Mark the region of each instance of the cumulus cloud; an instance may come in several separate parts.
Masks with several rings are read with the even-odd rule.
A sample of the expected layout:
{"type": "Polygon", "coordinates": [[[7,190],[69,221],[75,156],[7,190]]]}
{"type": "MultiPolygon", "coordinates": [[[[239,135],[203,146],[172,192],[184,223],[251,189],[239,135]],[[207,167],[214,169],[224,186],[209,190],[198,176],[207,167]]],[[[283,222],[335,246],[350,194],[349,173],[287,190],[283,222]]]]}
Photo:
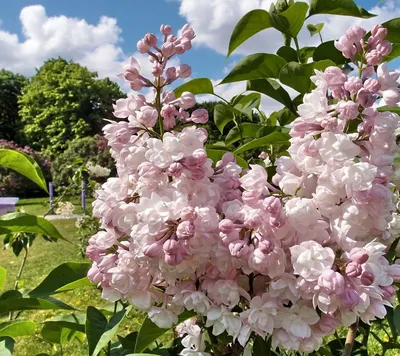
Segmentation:
{"type": "Polygon", "coordinates": [[[113,76],[121,70],[121,63],[127,59],[119,46],[121,29],[117,26],[117,20],[106,16],[101,17],[96,25],[88,24],[85,20],[63,16],[48,17],[44,7],[40,5],[26,6],[20,11],[20,20],[22,28],[23,39],[14,34],[0,29],[0,67],[28,75],[32,75],[35,68],[40,67],[44,61],[50,58],[60,56],[64,58],[73,60],[87,66],[91,70],[98,71],[100,77],[113,76]]]}

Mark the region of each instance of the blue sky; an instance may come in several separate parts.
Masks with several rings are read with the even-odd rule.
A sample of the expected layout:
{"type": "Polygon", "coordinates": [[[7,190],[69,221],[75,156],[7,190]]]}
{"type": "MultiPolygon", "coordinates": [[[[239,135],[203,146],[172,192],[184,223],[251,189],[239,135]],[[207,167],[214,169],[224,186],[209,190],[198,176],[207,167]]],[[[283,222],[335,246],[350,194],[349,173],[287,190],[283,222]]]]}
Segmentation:
{"type": "MultiPolygon", "coordinates": [[[[274,52],[282,44],[281,35],[272,29],[265,31],[238,49],[237,53],[228,59],[225,57],[229,36],[238,19],[251,9],[262,7],[268,9],[271,0],[94,0],[0,0],[1,11],[0,16],[0,67],[30,75],[34,73],[34,68],[40,66],[48,57],[64,56],[86,65],[92,70],[97,70],[101,76],[112,76],[118,72],[126,57],[136,52],[136,42],[147,32],[158,33],[160,24],[168,22],[176,31],[189,21],[197,33],[193,49],[180,58],[181,63],[189,63],[193,69],[193,77],[207,76],[216,81],[220,80],[226,73],[243,55],[256,52],[274,52]],[[103,25],[99,18],[106,16],[103,25]]],[[[351,24],[359,24],[369,29],[373,24],[383,22],[394,17],[400,17],[400,0],[386,0],[378,4],[378,0],[356,0],[357,4],[369,10],[373,9],[379,16],[372,20],[364,21],[348,17],[330,16],[315,16],[310,19],[311,23],[326,22],[323,32],[324,39],[338,38],[351,24]]],[[[318,45],[318,38],[310,38],[305,30],[299,37],[300,45],[318,45]]],[[[221,91],[229,96],[238,88],[234,86],[225,86],[221,91]]],[[[391,68],[400,68],[399,62],[393,62],[391,68]]]]}

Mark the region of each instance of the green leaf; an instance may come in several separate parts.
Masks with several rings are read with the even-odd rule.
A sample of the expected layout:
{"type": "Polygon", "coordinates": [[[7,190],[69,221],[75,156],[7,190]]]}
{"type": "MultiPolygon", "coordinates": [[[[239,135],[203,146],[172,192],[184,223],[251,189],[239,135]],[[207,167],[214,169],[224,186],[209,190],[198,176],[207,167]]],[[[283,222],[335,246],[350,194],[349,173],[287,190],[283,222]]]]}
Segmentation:
{"type": "MultiPolygon", "coordinates": [[[[248,137],[255,138],[259,129],[263,126],[259,124],[249,123],[242,123],[241,126],[242,133],[242,137],[246,138],[248,137]]],[[[238,141],[240,141],[241,137],[239,128],[235,125],[228,133],[225,140],[226,145],[230,145],[238,141]]]]}
{"type": "Polygon", "coordinates": [[[0,356],[12,356],[12,354],[14,349],[14,345],[15,341],[10,337],[0,337],[0,356]]]}
{"type": "Polygon", "coordinates": [[[215,124],[218,129],[221,133],[223,133],[224,127],[230,122],[234,120],[234,114],[231,109],[228,105],[221,103],[219,103],[215,105],[214,110],[214,118],[215,124]]]}
{"type": "Polygon", "coordinates": [[[386,28],[388,31],[388,33],[384,40],[387,40],[393,43],[400,43],[400,18],[394,18],[382,24],[382,26],[386,28]]]}
{"type": "Polygon", "coordinates": [[[26,232],[34,233],[48,236],[52,237],[56,239],[60,239],[70,242],[62,236],[54,225],[49,221],[44,218],[37,216],[18,212],[14,212],[16,213],[11,213],[0,216],[0,235],[9,234],[9,233],[26,232]]]}
{"type": "MultiPolygon", "coordinates": [[[[136,353],[140,353],[144,351],[149,345],[165,333],[171,329],[162,329],[157,326],[148,318],[146,318],[143,323],[141,327],[136,341],[135,350],[136,353]]],[[[194,312],[186,311],[178,316],[178,324],[183,322],[188,319],[196,315],[194,312]]]]}
{"type": "Polygon", "coordinates": [[[295,63],[298,59],[297,53],[296,50],[289,46],[283,46],[278,49],[277,54],[288,62],[295,61],[295,63]]]}
{"type": "Polygon", "coordinates": [[[279,12],[279,16],[286,18],[289,26],[285,33],[289,34],[293,38],[297,36],[301,29],[304,23],[307,13],[309,7],[307,3],[303,2],[295,2],[286,10],[280,13],[279,12]]]}
{"type": "Polygon", "coordinates": [[[36,288],[29,292],[29,296],[33,297],[46,296],[82,287],[88,285],[87,273],[90,268],[91,264],[87,263],[66,262],[58,266],[50,272],[40,284],[36,288]]]}
{"type": "Polygon", "coordinates": [[[356,5],[355,1],[349,0],[311,0],[310,7],[309,16],[317,14],[328,14],[337,15],[350,16],[364,18],[369,18],[377,16],[370,13],[366,10],[356,5]]]}
{"type": "Polygon", "coordinates": [[[392,50],[390,54],[388,56],[384,57],[383,61],[385,62],[389,62],[399,57],[400,57],[400,43],[396,43],[398,44],[392,44],[392,50]]]}
{"type": "Polygon", "coordinates": [[[29,156],[21,152],[7,149],[0,149],[0,166],[2,166],[14,170],[32,181],[45,191],[48,192],[46,182],[44,178],[43,174],[38,164],[29,156]]]}
{"type": "Polygon", "coordinates": [[[267,340],[265,340],[258,335],[257,335],[254,341],[252,355],[257,356],[267,356],[271,355],[271,337],[267,340]]]}
{"type": "Polygon", "coordinates": [[[232,70],[219,84],[223,84],[246,80],[249,80],[261,78],[278,78],[279,72],[282,67],[286,64],[285,60],[277,55],[273,54],[261,53],[256,53],[245,57],[237,64],[236,64],[232,70]]]}
{"type": "Polygon", "coordinates": [[[327,67],[336,65],[332,61],[328,60],[322,60],[324,61],[315,62],[307,64],[301,64],[294,62],[289,62],[281,69],[280,73],[279,78],[282,83],[287,85],[291,87],[301,93],[306,93],[311,91],[313,84],[310,79],[311,76],[314,75],[314,69],[323,70],[327,67]]]}
{"type": "Polygon", "coordinates": [[[247,90],[252,91],[256,91],[260,93],[264,94],[274,99],[289,108],[293,108],[292,102],[290,97],[286,90],[275,80],[266,78],[268,79],[255,79],[247,82],[247,90]]]}
{"type": "Polygon", "coordinates": [[[0,337],[8,336],[9,337],[16,337],[23,336],[34,335],[36,330],[36,324],[34,321],[30,320],[14,320],[12,321],[11,321],[0,324],[0,337]]]}
{"type": "Polygon", "coordinates": [[[287,108],[283,108],[277,112],[277,119],[279,123],[280,126],[285,126],[289,124],[296,119],[297,115],[298,114],[295,114],[287,108]]]}
{"type": "Polygon", "coordinates": [[[400,333],[400,306],[398,305],[394,310],[394,324],[398,332],[400,333]]]}
{"type": "Polygon", "coordinates": [[[85,329],[86,315],[84,314],[72,314],[68,315],[61,315],[47,320],[43,323],[56,326],[60,328],[64,328],[73,330],[85,333],[85,329]]]}
{"type": "Polygon", "coordinates": [[[110,321],[107,321],[107,319],[97,308],[90,306],[87,308],[86,325],[86,331],[89,348],[89,355],[94,356],[98,355],[104,346],[105,347],[108,343],[116,333],[120,324],[124,318],[127,313],[131,310],[131,306],[116,313],[111,317],[110,321]]]}
{"type": "MultiPolygon", "coordinates": [[[[43,339],[53,344],[64,344],[66,343],[78,335],[84,336],[84,334],[68,328],[64,328],[61,326],[54,323],[45,323],[41,331],[41,335],[43,339]]],[[[80,337],[77,338],[80,339],[80,337]]]]}
{"type": "Polygon", "coordinates": [[[400,115],[400,107],[383,106],[379,107],[376,107],[377,111],[382,112],[390,111],[391,112],[396,113],[400,115]]]}
{"type": "Polygon", "coordinates": [[[6,281],[6,277],[7,273],[5,269],[6,268],[0,267],[0,291],[2,290],[6,281]]]}
{"type": "Polygon", "coordinates": [[[344,58],[342,54],[334,45],[334,41],[327,41],[318,46],[314,51],[313,56],[313,60],[317,62],[318,61],[325,60],[327,59],[332,61],[338,65],[341,65],[349,61],[347,60],[349,59],[344,58]]]}
{"type": "Polygon", "coordinates": [[[258,108],[260,104],[261,100],[261,95],[258,93],[251,93],[246,95],[242,95],[237,99],[239,100],[235,100],[234,109],[238,110],[239,111],[245,115],[252,121],[252,117],[253,109],[258,108]]]}
{"type": "MultiPolygon", "coordinates": [[[[220,160],[225,153],[229,152],[228,150],[216,149],[206,148],[207,156],[215,163],[220,160]]],[[[236,161],[238,165],[239,165],[243,168],[248,168],[248,165],[246,161],[241,157],[237,155],[235,155],[236,161]]]]}
{"type": "Polygon", "coordinates": [[[176,97],[180,97],[183,92],[188,91],[194,94],[194,95],[199,94],[214,94],[214,91],[212,82],[207,78],[196,78],[185,83],[178,87],[174,90],[176,97]]]}
{"type": "Polygon", "coordinates": [[[290,135],[286,133],[278,132],[274,132],[269,135],[249,142],[240,147],[235,151],[234,150],[234,154],[238,154],[251,149],[261,147],[268,145],[287,143],[290,138],[290,135]]]}
{"type": "Polygon", "coordinates": [[[236,25],[231,35],[228,52],[227,56],[229,57],[235,49],[248,39],[257,33],[265,29],[272,27],[270,15],[267,11],[261,9],[257,9],[251,11],[244,15],[241,19],[236,25]]]}
{"type": "Polygon", "coordinates": [[[39,298],[8,298],[5,300],[0,301],[0,314],[5,313],[12,311],[33,310],[52,310],[63,309],[74,310],[74,308],[58,300],[51,298],[45,298],[47,299],[39,298]]]}
{"type": "Polygon", "coordinates": [[[303,63],[307,63],[309,58],[313,56],[314,50],[315,52],[316,47],[304,47],[299,50],[300,62],[303,63]]]}
{"type": "Polygon", "coordinates": [[[309,24],[308,23],[307,28],[310,33],[310,35],[311,37],[319,33],[320,33],[324,26],[324,23],[320,23],[315,25],[311,24],[309,24]]]}

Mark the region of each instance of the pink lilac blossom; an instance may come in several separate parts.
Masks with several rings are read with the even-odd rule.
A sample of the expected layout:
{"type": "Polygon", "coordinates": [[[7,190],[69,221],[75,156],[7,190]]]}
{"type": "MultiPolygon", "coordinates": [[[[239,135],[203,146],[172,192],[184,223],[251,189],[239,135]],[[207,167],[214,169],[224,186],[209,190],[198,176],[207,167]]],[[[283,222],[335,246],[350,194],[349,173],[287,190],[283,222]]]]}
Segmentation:
{"type": "MultiPolygon", "coordinates": [[[[330,335],[341,325],[349,326],[359,318],[367,323],[385,315],[385,306],[392,306],[396,288],[392,282],[400,280],[400,265],[389,265],[384,255],[392,231],[396,230],[393,188],[390,182],[393,174],[392,161],[397,148],[395,132],[399,125],[399,115],[389,112],[378,112],[372,105],[379,96],[393,104],[399,101],[397,86],[398,74],[388,71],[386,64],[380,62],[390,49],[384,28],[375,26],[368,43],[364,43],[365,30],[354,26],[335,44],[345,57],[355,61],[356,54],[367,48],[366,56],[369,73],[378,64],[377,79],[347,77],[339,68],[330,67],[312,77],[316,87],[298,108],[299,117],[292,123],[289,155],[275,160],[276,174],[271,178],[263,165],[251,165],[247,170],[240,167],[232,153],[227,153],[214,165],[205,152],[206,130],[186,123],[205,124],[209,114],[203,109],[187,112],[195,103],[193,94],[185,91],[178,97],[165,87],[177,78],[187,78],[191,72],[190,66],[167,67],[168,59],[190,49],[195,34],[189,25],[185,25],[178,36],[173,35],[170,26],[162,25],[163,44],[159,47],[156,35],[148,34],[138,42],[139,52],[148,54],[153,66],[153,78],[144,78],[137,60],[131,58],[122,75],[134,88],[150,87],[154,92],[154,101],[139,94],[129,94],[127,98],[118,100],[114,107],[114,115],[127,121],[111,122],[103,129],[118,171],[118,177],[110,178],[97,193],[92,212],[101,220],[102,230],[90,239],[86,254],[93,262],[88,278],[102,286],[103,298],[112,301],[122,299],[147,312],[150,319],[161,328],[169,328],[177,323],[179,314],[185,309],[201,315],[215,336],[225,332],[244,347],[251,336],[272,337],[272,346],[306,353],[318,349],[324,336],[330,335]],[[327,91],[337,100],[333,103],[327,98],[327,91]],[[349,133],[349,125],[358,129],[349,133]]],[[[200,327],[190,322],[180,327],[183,336],[184,355],[207,355],[200,327]]],[[[268,167],[272,162],[264,151],[260,156],[268,167]]]]}

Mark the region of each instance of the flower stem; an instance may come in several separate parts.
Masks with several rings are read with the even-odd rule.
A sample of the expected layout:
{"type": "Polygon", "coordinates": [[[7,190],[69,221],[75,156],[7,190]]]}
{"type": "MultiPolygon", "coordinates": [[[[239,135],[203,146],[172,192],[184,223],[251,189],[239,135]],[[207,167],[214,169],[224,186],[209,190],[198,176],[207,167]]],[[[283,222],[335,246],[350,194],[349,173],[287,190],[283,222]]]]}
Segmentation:
{"type": "Polygon", "coordinates": [[[161,138],[161,140],[162,140],[164,133],[163,122],[161,114],[161,92],[160,81],[158,77],[158,81],[156,89],[157,90],[156,95],[156,108],[158,112],[158,120],[161,138]]]}
{"type": "Polygon", "coordinates": [[[357,321],[349,327],[348,333],[347,333],[345,345],[343,351],[342,356],[351,356],[352,351],[357,332],[358,326],[358,318],[357,321]]]}
{"type": "Polygon", "coordinates": [[[299,64],[300,62],[301,64],[300,49],[297,37],[292,38],[294,39],[294,44],[295,42],[296,50],[299,64]]]}
{"type": "MultiPolygon", "coordinates": [[[[14,287],[14,290],[18,290],[18,286],[25,266],[28,255],[28,249],[26,245],[24,244],[23,250],[24,248],[24,254],[21,263],[20,268],[17,275],[14,287]]],[[[9,315],[9,320],[12,320],[13,318],[13,312],[10,312],[9,315]]]]}

